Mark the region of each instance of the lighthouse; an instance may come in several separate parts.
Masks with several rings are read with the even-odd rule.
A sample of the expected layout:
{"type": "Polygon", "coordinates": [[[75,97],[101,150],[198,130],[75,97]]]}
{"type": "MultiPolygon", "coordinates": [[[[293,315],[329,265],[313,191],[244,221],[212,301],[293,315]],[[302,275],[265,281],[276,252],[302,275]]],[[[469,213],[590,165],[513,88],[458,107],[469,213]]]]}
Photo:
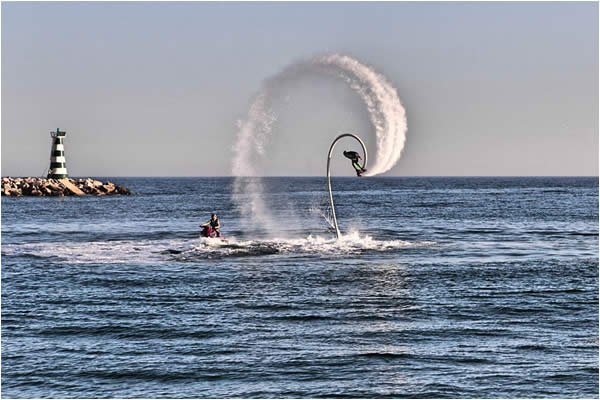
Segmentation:
{"type": "Polygon", "coordinates": [[[68,177],[66,165],[66,160],[64,154],[64,145],[63,141],[66,134],[66,131],[61,131],[57,128],[56,132],[51,132],[50,134],[52,138],[52,145],[50,157],[50,166],[48,172],[47,179],[60,179],[68,177]]]}

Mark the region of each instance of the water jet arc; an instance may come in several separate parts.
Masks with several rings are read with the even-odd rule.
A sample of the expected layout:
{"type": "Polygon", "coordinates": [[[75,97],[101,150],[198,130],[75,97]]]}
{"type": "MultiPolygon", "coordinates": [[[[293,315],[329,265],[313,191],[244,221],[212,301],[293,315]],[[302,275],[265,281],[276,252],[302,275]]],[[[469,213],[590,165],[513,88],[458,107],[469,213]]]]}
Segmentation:
{"type": "Polygon", "coordinates": [[[330,175],[330,163],[332,154],[335,146],[337,142],[341,139],[345,137],[351,137],[357,140],[360,144],[362,148],[363,152],[363,156],[364,161],[363,168],[366,168],[367,164],[367,152],[366,147],[363,141],[357,135],[349,133],[344,133],[335,138],[335,140],[333,141],[329,150],[327,162],[327,176],[329,195],[331,209],[332,211],[333,219],[337,237],[339,239],[341,235],[338,225],[334,205],[332,194],[331,180],[330,175]]]}

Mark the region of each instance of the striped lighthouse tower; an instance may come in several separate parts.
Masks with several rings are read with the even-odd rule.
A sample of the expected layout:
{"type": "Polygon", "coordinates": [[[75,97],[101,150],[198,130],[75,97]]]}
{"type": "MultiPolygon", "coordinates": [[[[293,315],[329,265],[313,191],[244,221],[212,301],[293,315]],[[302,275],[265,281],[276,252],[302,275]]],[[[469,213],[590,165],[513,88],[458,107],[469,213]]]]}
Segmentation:
{"type": "Polygon", "coordinates": [[[66,162],[64,154],[64,145],[63,141],[66,134],[65,130],[61,132],[57,127],[56,132],[51,132],[50,134],[52,138],[52,145],[50,157],[50,166],[48,172],[47,179],[60,179],[68,177],[66,166],[66,162]]]}

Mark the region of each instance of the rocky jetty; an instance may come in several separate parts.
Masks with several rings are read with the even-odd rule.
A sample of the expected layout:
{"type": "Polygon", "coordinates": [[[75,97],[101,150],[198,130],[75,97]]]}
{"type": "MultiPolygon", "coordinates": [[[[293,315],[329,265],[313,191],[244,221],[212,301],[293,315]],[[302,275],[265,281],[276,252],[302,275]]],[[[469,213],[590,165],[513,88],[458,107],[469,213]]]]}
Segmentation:
{"type": "Polygon", "coordinates": [[[89,178],[85,179],[73,179],[69,178],[59,179],[51,179],[30,177],[20,178],[2,177],[1,196],[57,196],[90,195],[98,196],[109,195],[131,195],[130,190],[124,187],[118,186],[111,182],[103,182],[89,178]]]}

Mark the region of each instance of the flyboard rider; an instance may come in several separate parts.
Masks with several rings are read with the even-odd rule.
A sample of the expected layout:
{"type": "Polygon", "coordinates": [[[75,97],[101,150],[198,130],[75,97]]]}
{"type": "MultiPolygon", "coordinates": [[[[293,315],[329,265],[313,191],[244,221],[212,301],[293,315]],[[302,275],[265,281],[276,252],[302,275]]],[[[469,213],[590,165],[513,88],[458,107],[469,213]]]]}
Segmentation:
{"type": "Polygon", "coordinates": [[[359,163],[359,160],[362,159],[360,155],[357,152],[353,151],[348,151],[344,150],[343,155],[348,158],[352,161],[352,165],[354,168],[356,172],[357,176],[361,177],[363,173],[367,171],[368,170],[364,168],[363,169],[364,163],[362,167],[359,163]]]}
{"type": "Polygon", "coordinates": [[[220,237],[221,235],[219,231],[221,227],[220,222],[216,214],[214,212],[208,221],[200,225],[200,227],[204,228],[201,233],[202,236],[207,237],[220,237]]]}

